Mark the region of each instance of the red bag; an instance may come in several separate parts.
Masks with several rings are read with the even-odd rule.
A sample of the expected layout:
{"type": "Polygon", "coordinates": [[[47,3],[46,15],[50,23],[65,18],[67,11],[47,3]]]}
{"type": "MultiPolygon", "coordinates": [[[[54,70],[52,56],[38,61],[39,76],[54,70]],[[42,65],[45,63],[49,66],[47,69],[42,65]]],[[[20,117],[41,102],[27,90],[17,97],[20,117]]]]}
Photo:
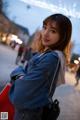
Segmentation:
{"type": "Polygon", "coordinates": [[[14,107],[10,101],[9,98],[8,94],[10,89],[11,85],[12,84],[8,83],[1,92],[0,95],[0,112],[8,112],[8,120],[13,120],[14,116],[15,109],[14,108],[14,107]]]}

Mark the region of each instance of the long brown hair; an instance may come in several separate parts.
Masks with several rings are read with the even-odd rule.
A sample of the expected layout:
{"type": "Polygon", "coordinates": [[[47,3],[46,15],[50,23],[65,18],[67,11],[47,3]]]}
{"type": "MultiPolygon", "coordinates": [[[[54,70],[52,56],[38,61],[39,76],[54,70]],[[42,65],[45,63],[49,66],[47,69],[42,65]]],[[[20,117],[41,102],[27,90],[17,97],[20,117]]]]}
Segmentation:
{"type": "MultiPolygon", "coordinates": [[[[50,49],[53,50],[59,50],[64,52],[67,60],[68,62],[70,51],[69,52],[70,48],[71,40],[70,42],[71,38],[72,30],[72,24],[68,17],[65,16],[61,14],[54,14],[48,17],[43,21],[43,25],[48,24],[46,23],[50,23],[50,24],[54,22],[56,22],[57,27],[58,27],[60,38],[59,42],[56,43],[50,46],[50,49]]],[[[40,52],[44,52],[45,48],[42,43],[41,36],[41,31],[38,31],[35,35],[33,44],[32,45],[33,49],[34,47],[36,51],[40,52]]]]}

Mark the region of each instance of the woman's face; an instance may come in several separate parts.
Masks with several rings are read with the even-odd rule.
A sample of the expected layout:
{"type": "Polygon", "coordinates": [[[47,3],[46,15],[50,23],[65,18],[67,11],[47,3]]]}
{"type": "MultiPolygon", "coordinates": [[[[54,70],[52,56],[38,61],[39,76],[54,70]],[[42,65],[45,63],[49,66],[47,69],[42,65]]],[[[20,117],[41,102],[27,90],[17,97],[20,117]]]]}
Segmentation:
{"type": "Polygon", "coordinates": [[[48,23],[43,25],[42,34],[42,44],[46,47],[48,47],[58,42],[60,38],[59,32],[57,27],[56,22],[52,22],[54,23],[48,23]]]}

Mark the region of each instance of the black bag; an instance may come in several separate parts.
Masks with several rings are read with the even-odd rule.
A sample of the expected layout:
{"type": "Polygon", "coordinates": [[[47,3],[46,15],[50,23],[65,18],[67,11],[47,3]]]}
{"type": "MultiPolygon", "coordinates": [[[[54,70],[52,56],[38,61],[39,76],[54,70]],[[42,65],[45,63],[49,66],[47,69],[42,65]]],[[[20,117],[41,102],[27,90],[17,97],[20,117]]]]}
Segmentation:
{"type": "Polygon", "coordinates": [[[56,87],[57,79],[58,76],[57,76],[59,72],[60,62],[60,60],[58,60],[58,62],[54,75],[50,86],[49,95],[48,100],[49,98],[50,103],[47,105],[43,107],[42,118],[42,120],[57,120],[58,117],[60,113],[59,101],[56,99],[53,101],[52,98],[53,95],[56,87]]]}
{"type": "Polygon", "coordinates": [[[54,103],[49,103],[51,104],[47,105],[43,108],[42,119],[43,120],[57,120],[58,117],[60,113],[59,101],[56,99],[52,102],[54,103]]]}

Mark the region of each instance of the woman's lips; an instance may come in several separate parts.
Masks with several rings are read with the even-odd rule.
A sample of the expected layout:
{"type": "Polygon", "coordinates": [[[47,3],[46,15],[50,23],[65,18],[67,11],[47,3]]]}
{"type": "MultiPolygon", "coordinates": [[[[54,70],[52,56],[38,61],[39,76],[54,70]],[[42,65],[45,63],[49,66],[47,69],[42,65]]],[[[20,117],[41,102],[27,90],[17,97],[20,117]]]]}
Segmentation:
{"type": "Polygon", "coordinates": [[[44,42],[49,42],[51,40],[47,39],[43,39],[44,42]]]}

